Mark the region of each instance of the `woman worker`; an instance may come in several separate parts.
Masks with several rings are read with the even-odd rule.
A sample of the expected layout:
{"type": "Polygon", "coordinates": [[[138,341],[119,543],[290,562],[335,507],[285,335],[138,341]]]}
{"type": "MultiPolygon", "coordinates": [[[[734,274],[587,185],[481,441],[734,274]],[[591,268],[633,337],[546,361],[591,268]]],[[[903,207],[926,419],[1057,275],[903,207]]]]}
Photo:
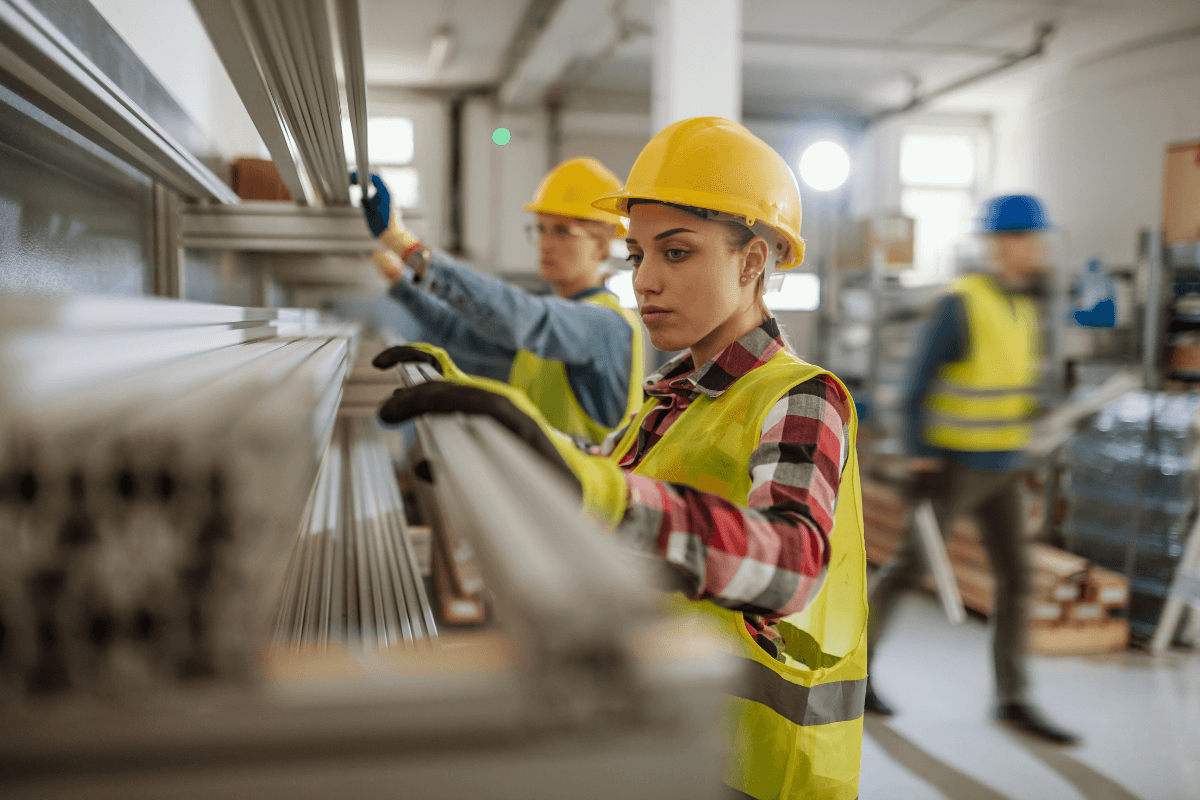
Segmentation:
{"type": "Polygon", "coordinates": [[[390,250],[377,253],[373,260],[392,285],[390,294],[422,323],[430,341],[462,355],[470,371],[506,381],[525,392],[553,427],[595,444],[635,413],[642,401],[643,351],[641,326],[632,312],[624,311],[604,284],[610,241],[625,232],[618,215],[594,208],[591,201],[621,189],[620,180],[595,159],[579,158],[564,162],[545,176],[526,211],[535,212],[540,274],[554,286],[557,297],[539,297],[492,276],[481,274],[442,252],[425,247],[411,232],[390,221],[389,194],[379,176],[371,176],[377,192],[363,203],[371,229],[390,250]]]}
{"type": "Polygon", "coordinates": [[[453,383],[437,382],[398,391],[379,414],[392,423],[424,413],[488,412],[577,479],[584,502],[627,546],[657,556],[678,571],[690,606],[717,619],[746,663],[749,682],[730,697],[725,782],[743,795],[758,798],[857,798],[866,671],[866,593],[860,493],[854,443],[857,423],[853,402],[839,379],[791,354],[761,296],[771,269],[793,267],[803,259],[800,197],[794,175],[780,156],[738,123],[709,116],[677,122],[658,133],[638,156],[625,190],[597,200],[596,208],[629,215],[628,243],[639,310],[656,348],[686,351],[645,381],[646,401],[630,425],[606,439],[601,456],[583,454],[531,418],[536,412],[502,384],[464,379],[436,348],[393,348],[376,358],[377,367],[408,360],[436,360],[453,383]]]}

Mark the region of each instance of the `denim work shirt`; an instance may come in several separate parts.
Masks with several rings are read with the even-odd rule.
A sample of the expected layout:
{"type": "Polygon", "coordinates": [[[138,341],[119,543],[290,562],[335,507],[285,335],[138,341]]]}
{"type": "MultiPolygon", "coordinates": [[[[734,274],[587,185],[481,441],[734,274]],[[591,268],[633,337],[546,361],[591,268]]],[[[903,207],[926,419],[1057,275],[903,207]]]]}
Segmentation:
{"type": "Polygon", "coordinates": [[[568,299],[537,296],[493,276],[480,273],[443,252],[435,250],[420,282],[403,277],[389,291],[423,325],[426,342],[445,348],[464,371],[507,382],[517,353],[524,349],[545,360],[562,361],[566,366],[568,381],[584,412],[606,427],[618,427],[627,406],[632,356],[632,332],[628,322],[612,309],[581,301],[597,293],[610,291],[604,287],[587,288],[568,299]]]}

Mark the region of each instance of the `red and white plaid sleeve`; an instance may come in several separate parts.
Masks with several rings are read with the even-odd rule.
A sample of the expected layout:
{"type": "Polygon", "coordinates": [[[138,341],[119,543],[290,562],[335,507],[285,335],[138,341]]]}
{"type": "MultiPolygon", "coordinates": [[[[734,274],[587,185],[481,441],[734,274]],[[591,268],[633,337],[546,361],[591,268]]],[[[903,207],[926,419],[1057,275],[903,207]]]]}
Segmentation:
{"type": "Polygon", "coordinates": [[[709,600],[730,609],[762,617],[765,624],[803,609],[822,585],[829,560],[829,536],[833,524],[837,495],[849,448],[849,398],[831,378],[820,376],[793,387],[767,414],[759,442],[750,459],[751,487],[747,507],[740,507],[715,494],[626,472],[629,508],[616,533],[627,546],[659,555],[682,572],[692,600],[709,600]]]}

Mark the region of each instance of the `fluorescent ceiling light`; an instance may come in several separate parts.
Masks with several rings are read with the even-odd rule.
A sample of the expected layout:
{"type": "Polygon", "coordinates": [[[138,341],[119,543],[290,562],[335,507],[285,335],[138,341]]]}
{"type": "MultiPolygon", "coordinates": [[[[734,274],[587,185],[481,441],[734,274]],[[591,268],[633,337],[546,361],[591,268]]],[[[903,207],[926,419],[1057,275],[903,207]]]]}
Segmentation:
{"type": "Polygon", "coordinates": [[[444,26],[435,31],[431,41],[427,65],[428,75],[433,76],[438,75],[449,59],[455,40],[453,28],[444,26]]]}

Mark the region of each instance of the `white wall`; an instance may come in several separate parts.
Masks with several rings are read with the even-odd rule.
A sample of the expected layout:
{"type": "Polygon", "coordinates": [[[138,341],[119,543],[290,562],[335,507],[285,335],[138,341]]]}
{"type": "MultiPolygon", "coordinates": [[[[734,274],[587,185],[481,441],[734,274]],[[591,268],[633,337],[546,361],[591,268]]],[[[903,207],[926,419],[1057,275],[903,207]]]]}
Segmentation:
{"type": "Polygon", "coordinates": [[[1041,88],[1031,106],[1029,183],[1047,201],[1049,214],[1064,233],[1069,264],[1076,270],[1091,255],[1099,255],[1109,264],[1133,264],[1138,228],[1161,226],[1164,147],[1172,142],[1200,138],[1200,40],[1193,39],[1076,68],[1041,88]]]}
{"type": "Polygon", "coordinates": [[[527,241],[525,227],[534,220],[522,207],[531,201],[538,185],[548,169],[548,162],[545,114],[541,111],[525,112],[497,111],[487,99],[472,99],[466,103],[463,114],[463,236],[466,258],[480,269],[493,272],[537,272],[536,248],[527,241]],[[492,134],[499,127],[508,128],[512,135],[509,143],[501,146],[493,143],[492,134]]]}
{"type": "Polygon", "coordinates": [[[207,133],[221,156],[228,160],[241,156],[268,158],[267,152],[189,0],[93,0],[93,5],[141,59],[199,127],[207,133]]]}
{"type": "Polygon", "coordinates": [[[1082,58],[1072,65],[1032,70],[1011,80],[982,85],[970,92],[970,101],[957,103],[961,110],[902,115],[869,130],[860,153],[872,175],[855,185],[852,209],[856,215],[897,206],[899,201],[898,140],[905,127],[928,124],[955,124],[955,119],[970,120],[962,109],[970,107],[982,116],[990,132],[992,156],[980,187],[980,200],[995,194],[1031,193],[1041,197],[1060,236],[1062,255],[1069,272],[1079,272],[1088,258],[1096,254],[1114,266],[1134,263],[1138,229],[1160,226],[1164,147],[1172,142],[1200,138],[1200,41],[1195,38],[1089,64],[1082,58]]]}
{"type": "Polygon", "coordinates": [[[620,112],[589,110],[566,110],[561,114],[560,125],[561,136],[560,155],[561,160],[589,156],[597,159],[624,181],[645,144],[649,141],[650,117],[648,113],[638,112],[620,112]]]}

